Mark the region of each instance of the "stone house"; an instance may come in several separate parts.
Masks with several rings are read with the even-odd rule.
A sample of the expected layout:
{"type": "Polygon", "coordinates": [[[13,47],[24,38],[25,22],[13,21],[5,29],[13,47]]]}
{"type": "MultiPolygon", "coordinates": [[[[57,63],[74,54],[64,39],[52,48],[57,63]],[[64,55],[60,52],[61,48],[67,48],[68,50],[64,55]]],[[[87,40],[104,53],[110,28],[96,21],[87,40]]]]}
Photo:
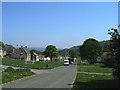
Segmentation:
{"type": "Polygon", "coordinates": [[[40,59],[40,57],[37,53],[33,52],[31,54],[31,60],[39,61],[40,59]]]}
{"type": "Polygon", "coordinates": [[[2,58],[6,55],[6,51],[1,49],[0,47],[0,57],[2,58]]]}
{"type": "Polygon", "coordinates": [[[17,49],[19,48],[15,49],[13,49],[13,53],[11,54],[11,58],[16,59],[21,59],[29,61],[31,60],[31,54],[29,50],[28,51],[27,46],[23,47],[22,45],[21,48],[17,49]]]}

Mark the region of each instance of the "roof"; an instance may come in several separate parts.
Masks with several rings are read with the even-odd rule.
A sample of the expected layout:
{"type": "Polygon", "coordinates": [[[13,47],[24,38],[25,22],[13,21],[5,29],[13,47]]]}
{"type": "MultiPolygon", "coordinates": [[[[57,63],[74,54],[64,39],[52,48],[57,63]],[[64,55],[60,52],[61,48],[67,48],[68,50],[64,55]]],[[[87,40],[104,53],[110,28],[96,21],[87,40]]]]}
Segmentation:
{"type": "Polygon", "coordinates": [[[27,48],[23,47],[23,50],[28,54],[30,54],[30,52],[27,48]]]}
{"type": "Polygon", "coordinates": [[[19,52],[19,49],[13,49],[13,53],[19,54],[20,50],[19,52]]]}
{"type": "Polygon", "coordinates": [[[38,54],[34,52],[32,53],[37,56],[38,54]]]}
{"type": "Polygon", "coordinates": [[[20,55],[13,54],[12,53],[11,58],[20,58],[20,55]]]}

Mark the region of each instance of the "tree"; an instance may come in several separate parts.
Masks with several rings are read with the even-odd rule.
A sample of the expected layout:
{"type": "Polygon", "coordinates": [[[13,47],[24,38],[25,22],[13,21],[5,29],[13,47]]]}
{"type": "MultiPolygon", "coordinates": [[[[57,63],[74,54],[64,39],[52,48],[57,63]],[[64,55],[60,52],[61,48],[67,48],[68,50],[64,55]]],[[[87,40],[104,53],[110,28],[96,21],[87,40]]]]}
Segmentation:
{"type": "Polygon", "coordinates": [[[76,58],[78,56],[78,52],[74,49],[71,49],[69,52],[70,57],[72,58],[76,58]]]}
{"type": "Polygon", "coordinates": [[[111,47],[111,54],[114,58],[115,57],[116,64],[115,69],[113,73],[113,74],[117,80],[118,79],[120,82],[120,34],[117,29],[112,28],[111,30],[108,30],[108,33],[111,37],[110,41],[112,42],[111,47]]]}
{"type": "Polygon", "coordinates": [[[53,57],[57,57],[58,56],[58,52],[56,47],[52,45],[48,45],[43,53],[44,56],[45,54],[45,57],[50,57],[51,58],[51,62],[53,57]]]}
{"type": "Polygon", "coordinates": [[[0,42],[0,47],[3,49],[5,49],[5,46],[3,42],[0,42]]]}
{"type": "Polygon", "coordinates": [[[29,52],[33,53],[34,51],[37,55],[38,53],[39,52],[34,49],[33,49],[29,52]]]}
{"type": "Polygon", "coordinates": [[[14,51],[12,50],[16,48],[11,45],[5,44],[5,49],[7,53],[7,57],[8,55],[10,57],[12,52],[14,51]]]}
{"type": "Polygon", "coordinates": [[[98,41],[94,39],[87,39],[86,42],[85,40],[83,44],[80,48],[80,54],[81,58],[85,60],[86,58],[88,60],[90,64],[94,64],[96,61],[97,57],[100,57],[102,54],[102,50],[103,52],[102,47],[98,41]]]}

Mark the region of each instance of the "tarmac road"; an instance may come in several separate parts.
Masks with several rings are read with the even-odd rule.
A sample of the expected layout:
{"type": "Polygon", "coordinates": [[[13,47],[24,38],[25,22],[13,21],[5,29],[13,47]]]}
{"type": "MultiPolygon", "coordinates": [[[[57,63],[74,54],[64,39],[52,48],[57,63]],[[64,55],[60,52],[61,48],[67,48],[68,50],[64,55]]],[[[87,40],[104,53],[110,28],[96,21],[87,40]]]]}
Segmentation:
{"type": "Polygon", "coordinates": [[[14,82],[9,83],[2,86],[4,88],[71,88],[76,76],[77,70],[77,65],[75,62],[74,64],[67,66],[62,66],[51,70],[47,70],[43,73],[35,75],[35,76],[20,80],[18,80],[14,82]]]}

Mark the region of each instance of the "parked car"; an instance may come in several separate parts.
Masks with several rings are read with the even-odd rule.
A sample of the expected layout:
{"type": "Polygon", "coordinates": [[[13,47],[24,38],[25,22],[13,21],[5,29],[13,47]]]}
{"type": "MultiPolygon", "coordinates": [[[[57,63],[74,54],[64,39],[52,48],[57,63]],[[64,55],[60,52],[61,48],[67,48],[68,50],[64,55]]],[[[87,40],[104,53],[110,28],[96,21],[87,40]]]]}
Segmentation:
{"type": "Polygon", "coordinates": [[[64,60],[64,66],[68,66],[69,64],[69,60],[64,60]]]}

